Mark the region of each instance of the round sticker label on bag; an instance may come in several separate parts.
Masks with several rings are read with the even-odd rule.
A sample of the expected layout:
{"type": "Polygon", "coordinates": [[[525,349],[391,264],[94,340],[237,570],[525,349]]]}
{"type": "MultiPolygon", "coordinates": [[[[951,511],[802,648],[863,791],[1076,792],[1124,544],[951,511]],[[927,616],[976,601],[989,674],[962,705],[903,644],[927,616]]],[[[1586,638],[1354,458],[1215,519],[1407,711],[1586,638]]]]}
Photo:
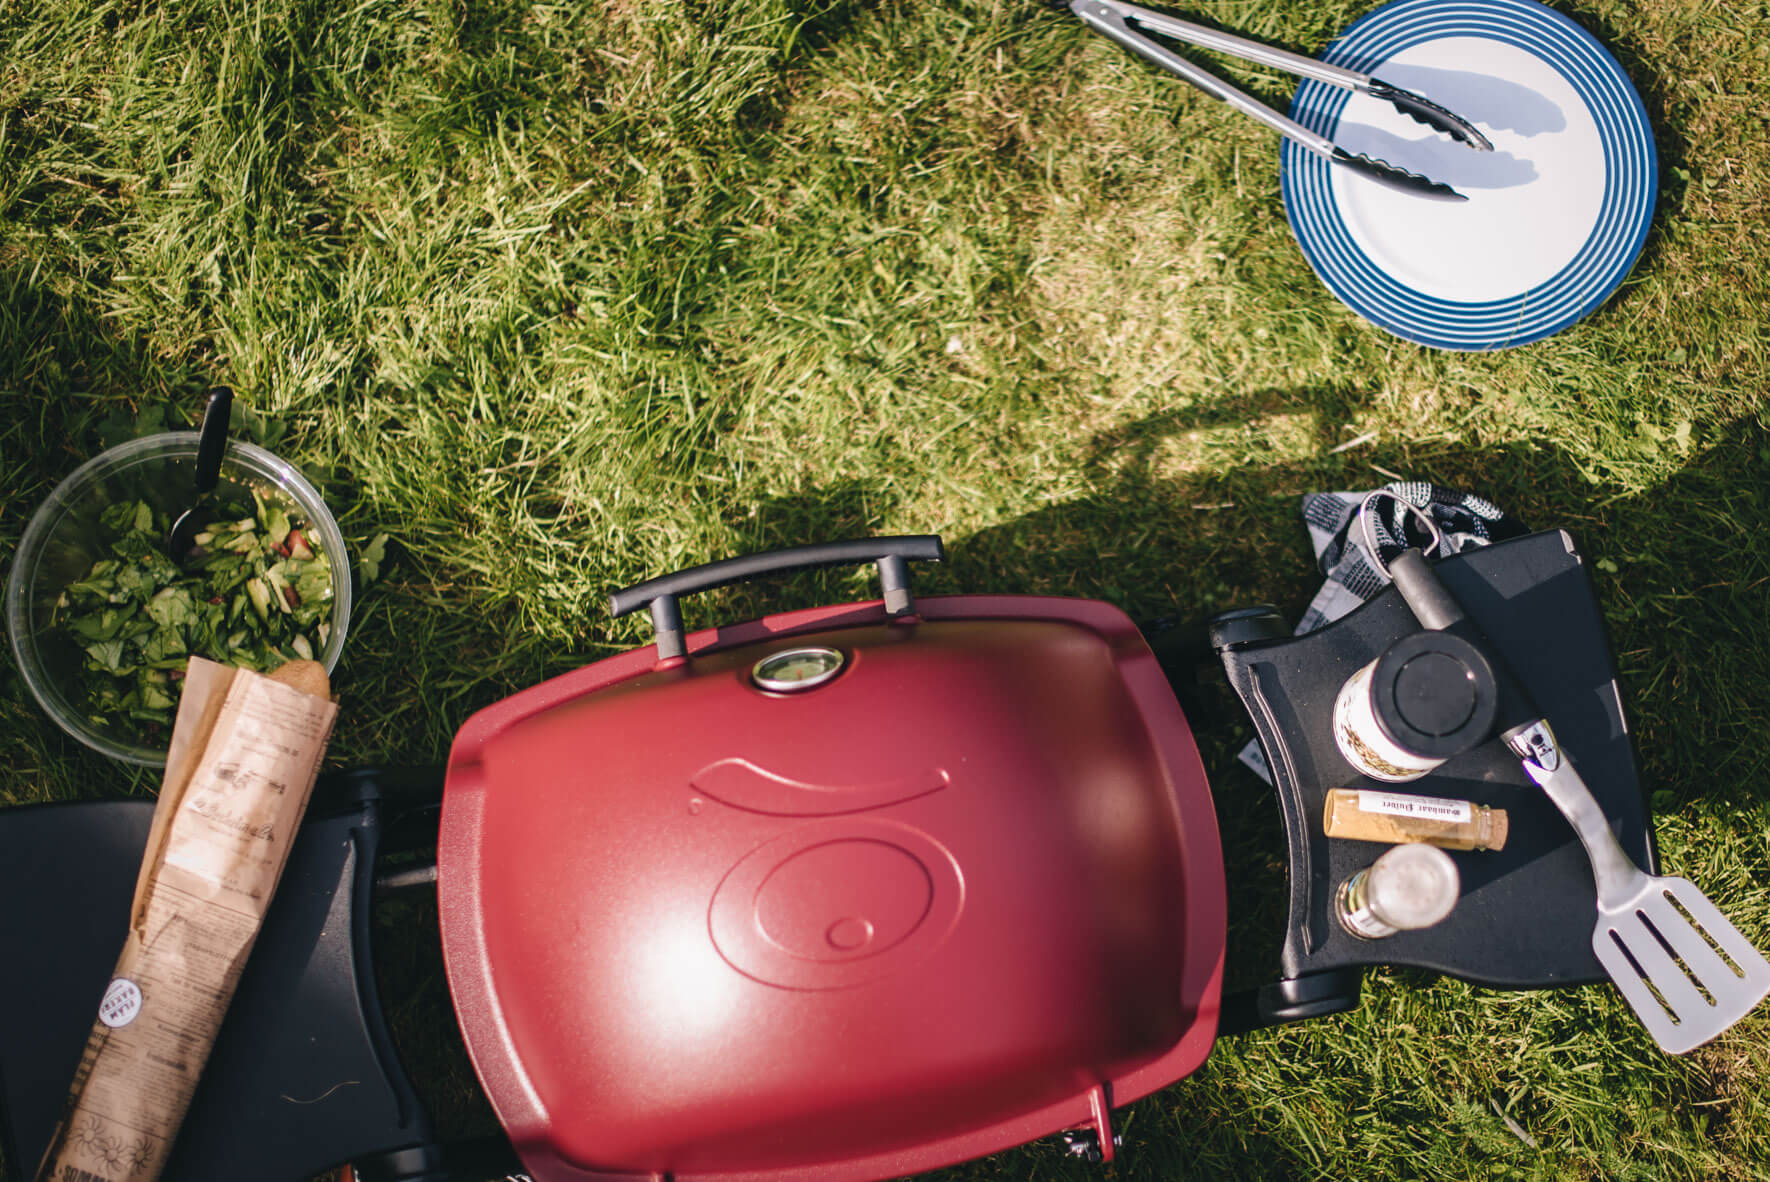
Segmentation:
{"type": "Polygon", "coordinates": [[[140,989],[133,981],[119,976],[111,982],[102,999],[99,1010],[99,1020],[108,1027],[115,1028],[126,1026],[138,1015],[142,1004],[142,994],[140,989]]]}

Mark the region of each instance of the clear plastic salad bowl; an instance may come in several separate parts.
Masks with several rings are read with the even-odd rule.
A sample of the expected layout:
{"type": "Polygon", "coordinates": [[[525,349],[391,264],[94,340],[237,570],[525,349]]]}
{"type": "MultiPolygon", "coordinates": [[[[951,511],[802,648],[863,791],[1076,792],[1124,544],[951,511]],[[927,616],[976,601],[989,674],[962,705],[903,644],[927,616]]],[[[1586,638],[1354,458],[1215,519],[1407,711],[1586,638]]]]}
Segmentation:
{"type": "MultiPolygon", "coordinates": [[[[13,655],[32,694],[53,720],[82,743],[119,760],[146,766],[163,766],[170,732],[152,746],[88,716],[80,707],[86,678],[85,655],[73,639],[50,626],[53,609],[65,586],[83,578],[106,553],[107,531],[99,523],[100,514],[115,503],[140,500],[174,515],[190,504],[198,443],[197,432],[173,432],[144,437],[108,450],[80,467],[56,488],[28,524],[13,562],[5,600],[13,655]]],[[[343,538],[334,517],[312,484],[287,462],[251,443],[229,442],[215,497],[274,494],[305,522],[330,562],[332,608],[326,644],[315,655],[330,673],[335,668],[345,641],[351,608],[351,576],[343,538]]]]}

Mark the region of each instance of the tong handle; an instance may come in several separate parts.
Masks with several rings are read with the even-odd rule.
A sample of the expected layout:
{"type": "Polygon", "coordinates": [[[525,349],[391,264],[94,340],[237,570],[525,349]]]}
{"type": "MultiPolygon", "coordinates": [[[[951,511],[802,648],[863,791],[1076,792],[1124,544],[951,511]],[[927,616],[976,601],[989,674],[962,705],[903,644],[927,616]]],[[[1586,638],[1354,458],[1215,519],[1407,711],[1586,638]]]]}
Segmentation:
{"type": "Polygon", "coordinates": [[[1189,40],[1197,40],[1187,34],[1172,32],[1177,27],[1197,28],[1115,0],[1072,0],[1072,12],[1091,28],[1156,65],[1188,81],[1206,93],[1321,156],[1332,159],[1335,150],[1332,142],[1263,104],[1231,84],[1220,79],[1129,26],[1127,16],[1134,17],[1141,25],[1189,40]]]}
{"type": "Polygon", "coordinates": [[[1397,190],[1440,200],[1459,201],[1467,199],[1450,187],[1382,160],[1337,149],[1332,141],[1265,105],[1222,79],[1195,65],[1145,34],[1153,33],[1387,101],[1404,114],[1480,151],[1492,150],[1492,144],[1472,124],[1425,97],[1358,72],[1165,15],[1121,0],[1069,0],[1070,11],[1089,27],[1316,154],[1397,190]]]}
{"type": "MultiPolygon", "coordinates": [[[[1204,48],[1342,88],[1362,89],[1371,82],[1370,76],[1262,43],[1183,20],[1118,0],[1093,0],[1096,5],[1108,4],[1120,14],[1148,30],[1204,48]]],[[[1077,10],[1089,0],[1074,0],[1071,10],[1077,10]]]]}
{"type": "Polygon", "coordinates": [[[700,565],[650,579],[613,592],[608,599],[612,616],[619,617],[646,606],[650,608],[660,661],[687,655],[678,600],[680,596],[742,582],[765,575],[870,562],[877,563],[887,615],[895,617],[913,613],[914,605],[908,582],[908,561],[944,561],[944,548],[938,535],[902,535],[815,544],[746,555],[700,565]]]}

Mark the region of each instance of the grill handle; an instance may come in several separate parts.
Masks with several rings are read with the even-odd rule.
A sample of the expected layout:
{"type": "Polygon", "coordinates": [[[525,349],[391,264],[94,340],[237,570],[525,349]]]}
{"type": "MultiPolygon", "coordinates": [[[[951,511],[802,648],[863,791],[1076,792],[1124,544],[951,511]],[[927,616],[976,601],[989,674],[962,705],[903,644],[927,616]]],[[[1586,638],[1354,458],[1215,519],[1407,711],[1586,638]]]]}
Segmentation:
{"type": "Polygon", "coordinates": [[[840,541],[780,549],[722,560],[659,576],[616,591],[609,596],[610,613],[617,618],[649,605],[660,661],[686,656],[683,627],[677,600],[681,596],[750,580],[761,576],[817,568],[876,562],[887,616],[898,617],[914,612],[907,565],[909,561],[944,561],[944,549],[937,535],[907,535],[840,541]]]}

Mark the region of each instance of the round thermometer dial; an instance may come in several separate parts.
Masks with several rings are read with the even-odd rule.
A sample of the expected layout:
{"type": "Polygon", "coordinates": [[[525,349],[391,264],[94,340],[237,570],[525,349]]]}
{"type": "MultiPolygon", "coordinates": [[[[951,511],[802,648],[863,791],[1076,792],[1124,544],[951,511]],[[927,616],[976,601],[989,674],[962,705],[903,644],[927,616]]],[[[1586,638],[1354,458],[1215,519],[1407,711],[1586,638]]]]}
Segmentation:
{"type": "Polygon", "coordinates": [[[759,660],[753,668],[751,676],[753,683],[762,689],[774,692],[800,692],[827,683],[839,673],[845,664],[845,657],[839,650],[822,647],[803,647],[774,653],[759,660]]]}

